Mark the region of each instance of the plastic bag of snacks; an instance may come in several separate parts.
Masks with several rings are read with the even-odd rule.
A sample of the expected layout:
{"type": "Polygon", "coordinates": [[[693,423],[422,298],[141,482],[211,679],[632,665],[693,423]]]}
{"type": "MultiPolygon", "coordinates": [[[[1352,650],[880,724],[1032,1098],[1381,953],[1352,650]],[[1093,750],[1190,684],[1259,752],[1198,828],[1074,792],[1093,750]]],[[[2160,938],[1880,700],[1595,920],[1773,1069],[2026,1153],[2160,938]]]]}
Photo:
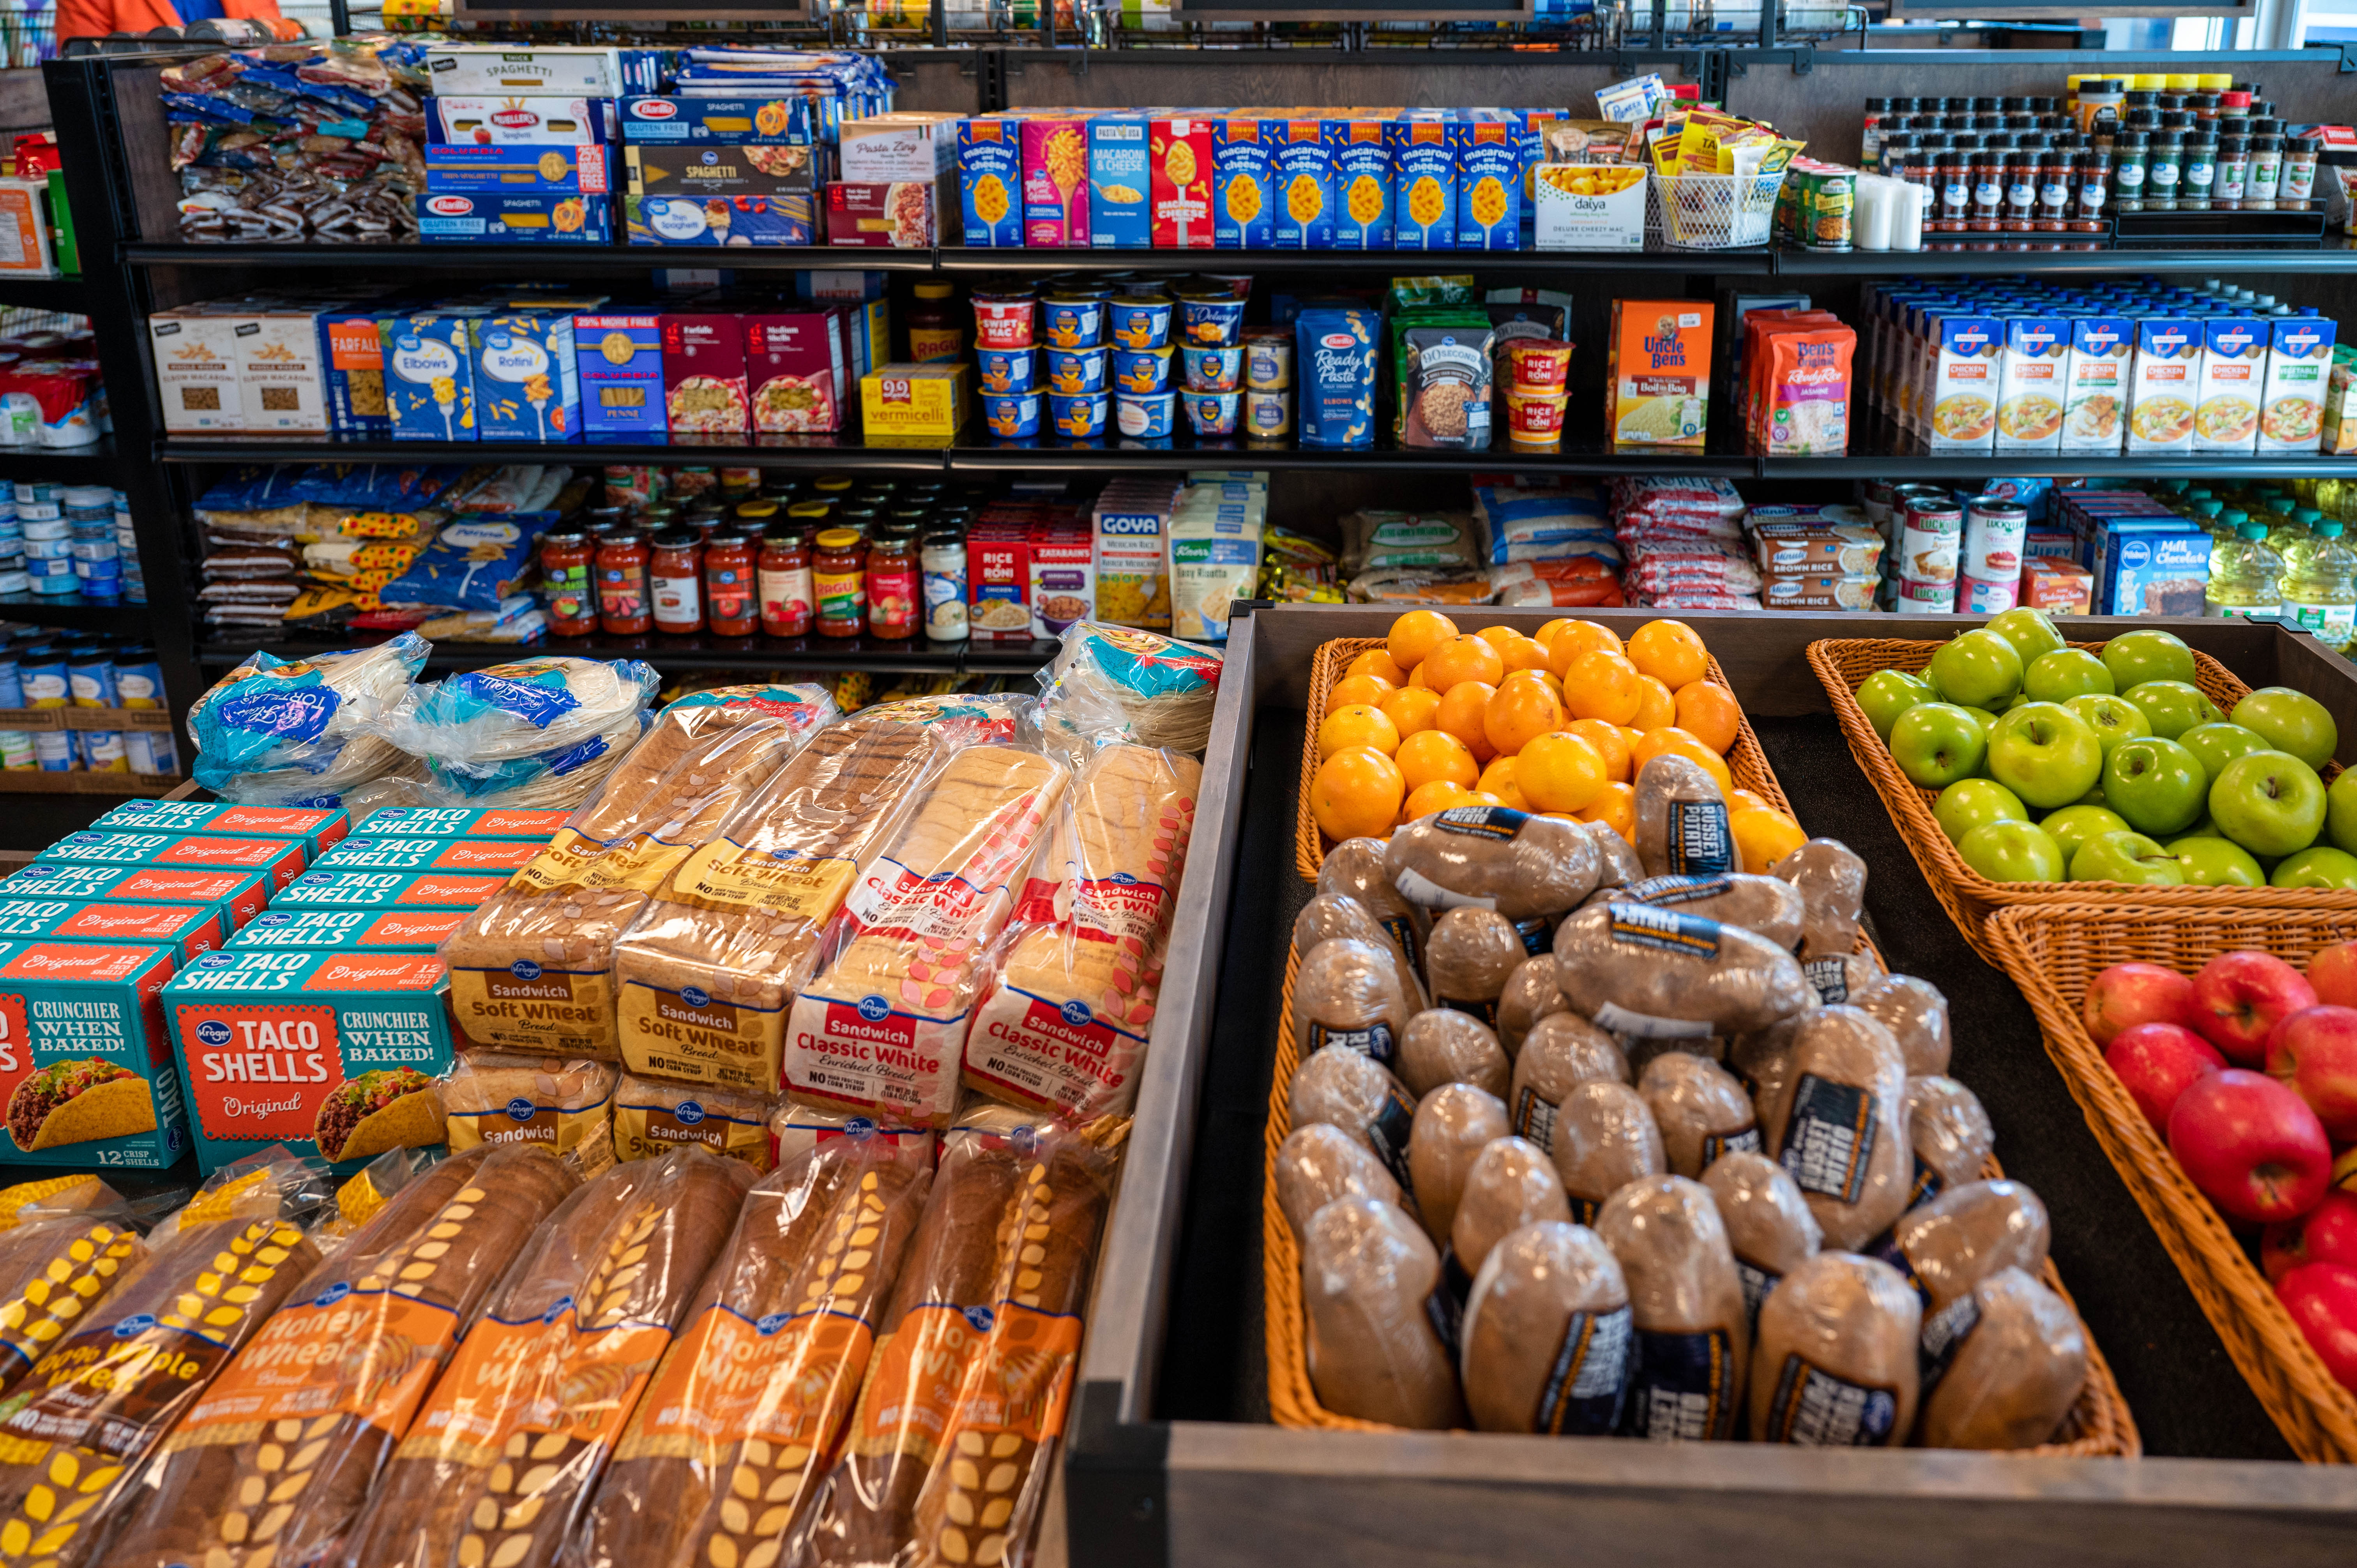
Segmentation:
{"type": "Polygon", "coordinates": [[[405,632],[374,647],[329,654],[291,663],[259,651],[192,703],[187,722],[198,754],[194,775],[200,785],[234,800],[311,784],[317,792],[331,793],[388,770],[400,760],[392,747],[369,744],[371,727],[406,696],[430,652],[430,643],[405,632]]]}

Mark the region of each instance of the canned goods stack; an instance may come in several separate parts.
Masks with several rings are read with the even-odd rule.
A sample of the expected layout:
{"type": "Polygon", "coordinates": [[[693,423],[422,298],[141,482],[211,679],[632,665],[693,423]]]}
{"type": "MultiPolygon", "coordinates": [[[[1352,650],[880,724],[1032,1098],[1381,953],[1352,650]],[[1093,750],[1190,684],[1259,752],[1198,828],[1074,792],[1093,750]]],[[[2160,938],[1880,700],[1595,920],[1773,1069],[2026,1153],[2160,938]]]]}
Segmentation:
{"type": "Polygon", "coordinates": [[[1568,397],[1567,380],[1574,347],[1573,343],[1545,338],[1518,338],[1507,339],[1500,350],[1509,377],[1504,397],[1506,425],[1512,446],[1539,449],[1559,447],[1568,397]]]}
{"type": "Polygon", "coordinates": [[[15,508],[23,542],[24,565],[31,593],[43,596],[66,596],[80,591],[72,560],[72,526],[64,514],[63,498],[67,488],[54,483],[18,483],[15,485],[15,508]]]}
{"type": "Polygon", "coordinates": [[[1950,614],[1958,610],[1958,572],[1965,510],[1946,490],[1929,485],[1904,485],[1895,488],[1897,540],[1886,561],[1894,556],[1894,607],[1900,614],[1950,614]]]}
{"type": "Polygon", "coordinates": [[[1039,434],[1041,386],[1038,351],[1039,301],[1029,290],[975,294],[972,299],[976,319],[975,343],[985,426],[994,436],[1028,439],[1039,434]]]}
{"type": "Polygon", "coordinates": [[[1244,342],[1245,362],[1244,433],[1253,440],[1269,440],[1287,436],[1292,431],[1294,340],[1292,333],[1283,328],[1262,328],[1246,333],[1244,342]]]}
{"type": "Polygon", "coordinates": [[[1191,429],[1200,437],[1233,436],[1243,428],[1244,336],[1243,320],[1251,283],[1245,278],[1238,289],[1205,286],[1181,290],[1178,294],[1185,409],[1191,429]]]}
{"type": "Polygon", "coordinates": [[[104,487],[73,486],[63,489],[60,497],[63,517],[69,528],[73,588],[86,598],[112,602],[121,599],[123,590],[113,491],[104,487]]]}
{"type": "Polygon", "coordinates": [[[130,603],[145,604],[147,596],[133,520],[125,492],[119,489],[111,492],[115,541],[121,566],[123,597],[130,603]]]}
{"type": "Polygon", "coordinates": [[[1958,610],[1971,614],[1995,614],[2014,607],[2018,599],[2028,522],[2028,510],[2017,501],[1983,494],[1967,501],[1959,568],[1960,586],[1958,610]]]}
{"type": "MultiPolygon", "coordinates": [[[[36,633],[0,650],[0,708],[165,709],[166,696],[155,650],[146,644],[124,644],[103,638],[65,639],[36,633]]],[[[12,771],[91,771],[170,775],[179,771],[172,732],[156,729],[58,729],[35,731],[0,730],[0,768],[12,771]]]]}
{"type": "Polygon", "coordinates": [[[14,490],[12,487],[0,491],[0,594],[23,594],[29,591],[29,580],[25,565],[23,536],[16,508],[14,490]]]}

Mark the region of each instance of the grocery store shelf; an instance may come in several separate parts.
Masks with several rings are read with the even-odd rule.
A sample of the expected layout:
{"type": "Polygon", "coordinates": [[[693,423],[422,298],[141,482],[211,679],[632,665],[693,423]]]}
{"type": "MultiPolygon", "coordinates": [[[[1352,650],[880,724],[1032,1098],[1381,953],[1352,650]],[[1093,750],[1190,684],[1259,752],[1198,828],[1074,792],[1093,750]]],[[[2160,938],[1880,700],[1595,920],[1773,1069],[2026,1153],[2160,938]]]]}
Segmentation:
{"type": "MultiPolygon", "coordinates": [[[[761,636],[736,639],[652,634],[636,637],[551,638],[535,646],[436,640],[428,666],[451,671],[476,669],[537,654],[643,659],[663,673],[714,670],[870,671],[881,673],[973,674],[1032,672],[1048,663],[1060,645],[1054,641],[944,642],[922,639],[894,640],[868,637],[776,639],[761,636]]],[[[196,647],[196,662],[209,669],[231,669],[259,648],[283,659],[298,660],[382,639],[374,633],[359,633],[331,641],[207,641],[196,647]]]]}
{"type": "Polygon", "coordinates": [[[2126,274],[2209,275],[2260,269],[2272,273],[2344,274],[2357,272],[2357,247],[2337,236],[2319,244],[2259,241],[2242,244],[2121,249],[1855,251],[1844,252],[1781,252],[1773,253],[1774,275],[1792,277],[1836,275],[1964,275],[2024,274],[2046,277],[2126,274]]]}
{"type": "Polygon", "coordinates": [[[2154,480],[2171,478],[2287,479],[2357,478],[2357,459],[2242,456],[2088,456],[2050,454],[1930,454],[1889,452],[1822,457],[1755,459],[1757,478],[1788,479],[1895,478],[1905,480],[1972,480],[2018,476],[2154,480]]]}
{"type": "Polygon", "coordinates": [[[101,631],[120,634],[146,617],[149,607],[123,600],[99,601],[74,595],[48,596],[27,594],[23,595],[0,595],[0,623],[12,622],[76,631],[101,631]]]}
{"type": "Polygon", "coordinates": [[[1709,452],[1615,452],[1606,446],[1569,444],[1554,450],[1512,448],[1502,445],[1480,451],[1410,448],[1301,448],[1288,442],[1250,443],[1240,437],[1196,437],[1185,433],[1158,441],[995,440],[968,427],[968,441],[945,453],[947,470],[954,475],[997,476],[1030,470],[1081,471],[1183,472],[1211,466],[1277,471],[1436,473],[1513,471],[1570,475],[1673,474],[1733,478],[1757,477],[1757,459],[1709,452]]]}
{"type": "Polygon", "coordinates": [[[1047,250],[952,248],[937,251],[937,271],[950,274],[1019,272],[1098,272],[1140,270],[1197,270],[1223,274],[1370,274],[1394,275],[1423,270],[1609,273],[1660,273],[1764,276],[1772,274],[1775,256],[1764,248],[1671,252],[1623,251],[1442,250],[1145,249],[1047,250]]]}
{"type": "Polygon", "coordinates": [[[0,446],[0,480],[44,480],[80,484],[116,484],[116,454],[113,438],[103,436],[96,443],[71,448],[0,446]]]}
{"type": "Polygon", "coordinates": [[[323,461],[417,463],[449,462],[548,462],[576,456],[606,463],[708,463],[780,468],[941,471],[943,463],[938,447],[866,446],[856,435],[753,435],[725,444],[708,435],[674,445],[634,436],[627,440],[587,439],[576,443],[438,442],[334,438],[276,441],[253,436],[168,438],[159,446],[159,459],[173,464],[323,461]]]}
{"type": "Polygon", "coordinates": [[[89,310],[87,292],[81,277],[38,278],[16,278],[0,276],[0,307],[16,307],[87,315],[89,310]]]}
{"type": "Polygon", "coordinates": [[[328,269],[414,269],[423,265],[438,272],[500,273],[518,277],[587,276],[611,274],[640,274],[651,268],[725,269],[740,272],[779,272],[811,269],[933,271],[933,252],[929,250],[894,250],[860,247],[751,247],[418,244],[365,245],[297,244],[201,244],[150,242],[125,244],[122,255],[130,264],[212,267],[299,267],[307,271],[328,269]]]}

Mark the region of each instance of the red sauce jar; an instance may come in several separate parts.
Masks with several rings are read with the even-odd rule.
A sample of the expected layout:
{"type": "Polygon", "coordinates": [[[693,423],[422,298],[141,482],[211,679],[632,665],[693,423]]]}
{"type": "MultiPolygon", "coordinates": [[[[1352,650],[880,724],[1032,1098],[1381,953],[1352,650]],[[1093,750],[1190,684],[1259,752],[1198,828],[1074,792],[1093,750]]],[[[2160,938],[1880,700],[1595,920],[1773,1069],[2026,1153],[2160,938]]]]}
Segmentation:
{"type": "Polygon", "coordinates": [[[756,559],[753,546],[742,532],[726,528],[713,534],[705,545],[703,567],[706,617],[710,631],[720,637],[751,636],[759,623],[756,589],[756,559]]]}
{"type": "Polygon", "coordinates": [[[853,529],[829,529],[816,536],[816,553],[812,563],[817,629],[823,637],[856,637],[867,628],[865,574],[867,552],[860,534],[853,529]]]}
{"type": "Polygon", "coordinates": [[[907,639],[915,636],[919,622],[920,569],[914,535],[895,530],[880,533],[869,546],[866,565],[866,590],[868,604],[868,630],[880,639],[907,639]]]}
{"type": "Polygon", "coordinates": [[[672,634],[690,634],[702,628],[704,622],[699,575],[699,540],[693,531],[680,529],[656,535],[649,567],[655,630],[672,634]]]}
{"type": "Polygon", "coordinates": [[[596,553],[587,533],[577,530],[561,530],[544,534],[540,542],[540,560],[544,575],[545,617],[552,636],[587,636],[598,630],[599,619],[594,575],[596,553]]]}
{"type": "Polygon", "coordinates": [[[650,553],[644,537],[634,532],[616,532],[598,548],[597,563],[598,617],[599,628],[608,635],[633,635],[647,632],[652,625],[648,572],[650,553]]]}
{"type": "Polygon", "coordinates": [[[815,602],[809,532],[790,523],[780,523],[765,534],[757,567],[760,622],[763,631],[773,637],[802,637],[810,634],[815,602]]]}

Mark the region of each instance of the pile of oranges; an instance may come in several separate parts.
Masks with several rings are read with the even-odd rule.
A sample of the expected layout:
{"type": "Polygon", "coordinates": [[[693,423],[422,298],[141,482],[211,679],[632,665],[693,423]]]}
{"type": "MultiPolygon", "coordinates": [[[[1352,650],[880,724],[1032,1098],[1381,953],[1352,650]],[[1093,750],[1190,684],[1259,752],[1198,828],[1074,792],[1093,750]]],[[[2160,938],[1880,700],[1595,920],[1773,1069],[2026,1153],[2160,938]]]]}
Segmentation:
{"type": "Polygon", "coordinates": [[[1708,655],[1699,636],[1682,621],[1649,621],[1625,642],[1602,624],[1566,618],[1549,621],[1532,637],[1501,626],[1467,635],[1439,611],[1416,609],[1394,621],[1385,646],[1361,653],[1334,685],[1315,736],[1320,765],[1311,785],[1311,812],[1329,839],[1387,835],[1398,825],[1453,806],[1492,805],[1605,823],[1634,842],[1634,777],[1654,756],[1678,754],[1703,767],[1725,793],[1744,870],[1760,873],[1806,839],[1797,822],[1752,791],[1734,788],[1727,757],[1740,728],[1740,706],[1728,688],[1707,679],[1708,655]]]}

